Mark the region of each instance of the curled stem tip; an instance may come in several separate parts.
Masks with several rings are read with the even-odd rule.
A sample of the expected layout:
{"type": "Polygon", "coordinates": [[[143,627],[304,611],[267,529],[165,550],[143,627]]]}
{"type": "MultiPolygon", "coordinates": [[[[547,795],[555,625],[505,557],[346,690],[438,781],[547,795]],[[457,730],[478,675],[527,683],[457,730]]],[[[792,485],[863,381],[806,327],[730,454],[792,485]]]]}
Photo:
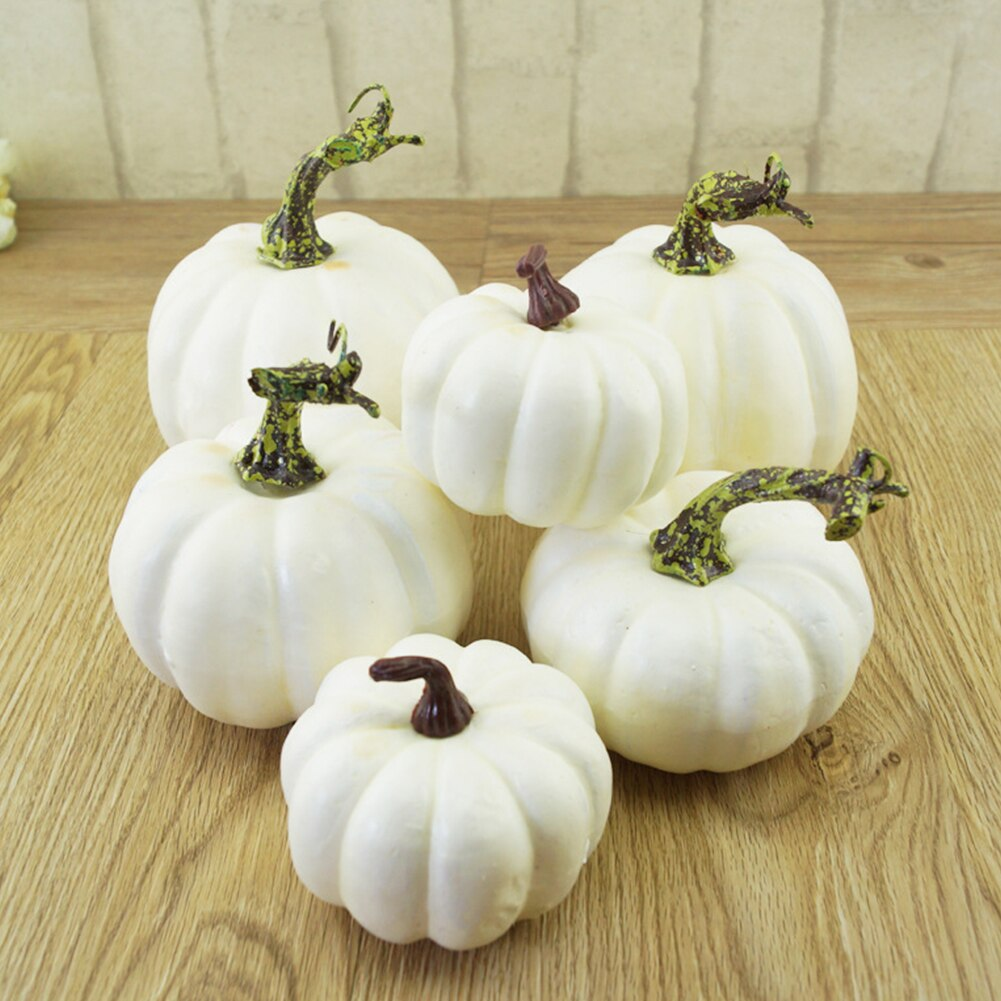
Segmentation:
{"type": "Polygon", "coordinates": [[[519,276],[527,279],[529,299],[527,321],[540,329],[548,329],[559,324],[580,307],[579,299],[573,291],[558,282],[551,273],[546,262],[547,252],[543,244],[534,244],[518,262],[516,271],[519,276]]]}
{"type": "Polygon", "coordinates": [[[722,479],[699,494],[667,526],[651,533],[652,565],[656,571],[702,587],[735,569],[726,551],[721,523],[728,513],[743,504],[787,500],[808,500],[833,506],[825,532],[826,539],[834,541],[849,539],[859,531],[867,514],[882,509],[890,496],[906,497],[910,492],[905,485],[892,481],[890,463],[879,452],[863,447],[856,454],[846,475],[823,470],[782,467],[754,468],[722,479]]]}
{"type": "Polygon", "coordinates": [[[788,215],[809,228],[813,225],[813,216],[785,200],[792,184],[778,154],[772,153],[767,160],[762,182],[735,171],[711,172],[702,176],[690,189],[672,231],[665,242],[653,250],[653,258],[672,273],[706,275],[715,274],[734,259],[734,253],[716,238],[711,223],[734,221],[761,215],[788,215]]]}
{"type": "Polygon", "coordinates": [[[338,346],[341,353],[333,366],[304,359],[294,366],[275,368],[254,367],[248,382],[254,393],[267,401],[261,424],[251,440],[233,459],[242,479],[296,490],[323,478],[326,472],[304,445],[301,436],[301,411],[305,403],[358,405],[373,417],[379,417],[379,405],[353,388],[362,370],[362,360],[356,351],[347,351],[347,334],[345,328],[333,321],[328,334],[328,346],[333,353],[338,346]]]}
{"type": "Polygon", "coordinates": [[[300,159],[289,177],[281,206],[262,225],[262,245],[257,252],[260,259],[283,270],[318,265],[333,253],[334,248],[320,236],[315,223],[315,200],[320,183],[333,171],[356,163],[368,162],[401,144],[423,145],[422,137],[410,134],[398,135],[389,132],[393,109],[388,92],[382,84],[372,84],[359,93],[350,106],[349,113],[353,112],[363,97],[376,90],[382,97],[372,115],[358,117],[345,132],[330,137],[300,159]]]}
{"type": "Polygon", "coordinates": [[[433,738],[444,738],[456,735],[469,725],[474,712],[464,694],[458,690],[448,669],[441,661],[428,657],[411,655],[379,659],[369,667],[369,674],[376,681],[406,681],[423,679],[426,685],[411,715],[411,725],[420,735],[433,738]]]}

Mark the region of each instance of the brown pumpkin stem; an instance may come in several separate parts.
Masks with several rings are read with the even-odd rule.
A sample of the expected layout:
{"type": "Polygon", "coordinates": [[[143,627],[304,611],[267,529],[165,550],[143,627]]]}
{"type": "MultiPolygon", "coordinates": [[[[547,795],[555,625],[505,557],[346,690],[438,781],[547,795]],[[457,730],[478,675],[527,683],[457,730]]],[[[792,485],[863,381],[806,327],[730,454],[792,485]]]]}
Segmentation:
{"type": "Polygon", "coordinates": [[[519,261],[516,270],[518,275],[528,280],[529,307],[527,316],[528,322],[542,329],[548,329],[559,324],[580,307],[579,299],[573,291],[559,283],[551,273],[546,262],[547,251],[542,244],[534,244],[519,261]]]}
{"type": "Polygon", "coordinates": [[[425,656],[406,655],[379,659],[370,666],[369,675],[376,681],[408,681],[422,678],[426,685],[411,715],[411,723],[416,732],[429,738],[444,738],[456,735],[468,726],[474,712],[464,694],[458,690],[447,667],[439,660],[425,656]]]}

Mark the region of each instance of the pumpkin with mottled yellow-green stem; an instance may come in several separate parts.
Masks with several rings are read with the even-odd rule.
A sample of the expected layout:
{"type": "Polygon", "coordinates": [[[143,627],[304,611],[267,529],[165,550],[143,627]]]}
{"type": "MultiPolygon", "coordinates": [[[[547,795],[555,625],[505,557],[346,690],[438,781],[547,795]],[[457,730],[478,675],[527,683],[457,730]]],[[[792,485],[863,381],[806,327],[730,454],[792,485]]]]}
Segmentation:
{"type": "Polygon", "coordinates": [[[473,598],[469,521],[408,463],[399,429],[363,413],[377,414],[376,405],[351,387],[361,367],[357,354],[344,354],[334,366],[311,364],[255,370],[251,381],[268,402],[263,421],[244,419],[226,427],[216,438],[188,440],[165,451],[141,477],[127,504],[112,545],[109,572],[114,607],[139,658],[154,675],[179,691],[198,711],[223,722],[262,729],[291,722],[310,705],[326,670],[343,658],[388,645],[420,629],[456,636],[464,624],[473,598]],[[359,404],[310,408],[300,418],[303,402],[359,404]]]}
{"type": "Polygon", "coordinates": [[[420,136],[390,134],[392,107],[384,88],[374,87],[383,95],[374,114],[357,119],[345,133],[333,136],[300,159],[289,180],[281,207],[263,223],[239,223],[227,227],[181,261],[168,276],[155,302],[148,332],[148,385],[154,416],[168,445],[190,438],[213,436],[230,421],[257,413],[257,402],[245,383],[251,367],[288,364],[322,354],[324,333],[332,319],[346,324],[366,361],[367,389],[380,403],[385,418],[400,423],[400,371],[407,344],[416,326],[432,308],[458,293],[454,281],[430,250],[408,234],[353,212],[335,212],[313,219],[318,184],[334,169],[369,161],[402,144],[420,144],[420,136]]]}
{"type": "Polygon", "coordinates": [[[907,488],[891,481],[889,465],[876,453],[864,448],[845,475],[820,470],[765,467],[732,474],[700,470],[680,475],[658,496],[607,526],[587,531],[561,526],[546,531],[529,560],[522,586],[522,609],[533,656],[567,673],[585,691],[606,745],[627,758],[671,772],[732,771],[769,758],[828,720],[845,700],[873,634],[873,606],[860,563],[845,539],[857,532],[867,514],[883,507],[887,496],[905,496],[907,488]],[[834,505],[826,529],[823,514],[803,499],[834,505]]]}
{"type": "Polygon", "coordinates": [[[810,226],[811,216],[785,201],[790,179],[773,153],[761,183],[733,171],[707,174],[692,187],[674,228],[654,224],[631,231],[569,271],[563,279],[581,293],[607,296],[652,323],[680,352],[689,384],[689,438],[681,469],[738,469],[771,464],[832,467],[840,461],[849,441],[856,409],[857,377],[855,358],[844,310],[830,282],[816,266],[762,227],[747,225],[716,227],[714,222],[785,213],[810,226]]]}

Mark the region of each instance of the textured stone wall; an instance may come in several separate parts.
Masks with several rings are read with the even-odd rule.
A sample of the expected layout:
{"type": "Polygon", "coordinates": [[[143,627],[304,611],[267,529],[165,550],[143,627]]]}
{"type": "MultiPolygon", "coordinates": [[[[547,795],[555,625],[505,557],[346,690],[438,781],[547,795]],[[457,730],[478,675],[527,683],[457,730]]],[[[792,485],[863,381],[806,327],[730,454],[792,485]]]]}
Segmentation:
{"type": "Polygon", "coordinates": [[[423,132],[428,143],[422,151],[405,148],[373,164],[336,175],[324,193],[364,197],[491,196],[679,192],[704,170],[734,166],[759,173],[769,150],[781,151],[798,190],[835,191],[997,190],[1001,180],[1001,2],[991,0],[364,0],[33,0],[5,4],[0,42],[0,131],[18,147],[17,197],[267,197],[276,195],[296,157],[348,121],[346,109],[355,93],[371,81],[387,84],[397,108],[396,130],[423,132]]]}

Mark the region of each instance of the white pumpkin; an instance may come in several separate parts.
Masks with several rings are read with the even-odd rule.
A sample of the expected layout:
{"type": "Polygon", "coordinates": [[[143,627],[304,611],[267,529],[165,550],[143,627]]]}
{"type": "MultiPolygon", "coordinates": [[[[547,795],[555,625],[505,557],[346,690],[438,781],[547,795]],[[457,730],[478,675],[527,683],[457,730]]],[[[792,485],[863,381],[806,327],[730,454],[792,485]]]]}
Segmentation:
{"type": "Polygon", "coordinates": [[[321,679],[333,663],[364,650],[383,647],[419,629],[455,636],[463,627],[472,599],[472,575],[468,518],[452,506],[407,460],[400,432],[385,421],[374,421],[355,407],[310,408],[304,416],[304,437],[328,475],[304,489],[288,490],[245,482],[234,467],[234,453],[252,437],[258,422],[242,419],[212,439],[183,442],[160,456],[137,483],[115,536],[110,557],[110,587],[116,610],[139,658],[161,681],[178,688],[195,708],[214,719],[251,727],[273,727],[293,720],[311,703],[321,679]]]}
{"type": "Polygon", "coordinates": [[[677,469],[685,444],[687,409],[684,376],[676,351],[643,322],[608,301],[586,296],[578,309],[544,329],[527,319],[539,282],[548,281],[551,297],[561,289],[544,268],[544,249],[535,247],[541,258],[534,264],[528,292],[495,282],[444,304],[432,312],[416,331],[403,364],[403,429],[408,451],[415,465],[457,505],[479,515],[506,514],[525,525],[542,526],[563,523],[588,526],[604,523],[658,490],[677,469]]]}
{"type": "MultiPolygon", "coordinates": [[[[658,497],[606,527],[587,532],[559,526],[545,533],[531,556],[522,585],[522,606],[533,656],[562,669],[582,687],[594,711],[598,730],[608,747],[633,760],[672,772],[737,770],[781,752],[802,735],[829,720],[847,696],[873,634],[873,608],[862,570],[849,544],[825,539],[823,515],[804,502],[736,507],[725,519],[725,537],[733,572],[701,578],[704,587],[651,568],[651,531],[667,523],[686,525],[681,509],[699,510],[691,498],[721,491],[720,472],[683,473],[658,497]]],[[[885,502],[874,493],[907,493],[900,485],[872,479],[871,452],[855,464],[846,495],[863,499],[853,532],[867,509],[877,510],[885,502]]],[[[689,568],[711,551],[704,537],[692,532],[689,568]]],[[[851,533],[842,527],[828,528],[828,536],[841,539],[851,533]]]]}
{"type": "Polygon", "coordinates": [[[281,780],[289,811],[289,840],[294,867],[307,888],[324,900],[347,909],[369,932],[396,944],[428,938],[449,949],[472,949],[498,938],[518,920],[535,917],[564,900],[603,833],[610,805],[611,767],[584,696],[567,677],[502,643],[483,639],[463,648],[441,636],[423,635],[399,641],[374,668],[372,656],[351,658],[333,669],[320,687],[316,700],[290,731],[281,755],[281,780]],[[375,683],[372,676],[428,678],[424,696],[416,683],[375,683]]]}
{"type": "Polygon", "coordinates": [[[738,469],[767,465],[834,467],[839,462],[848,444],[856,410],[857,376],[854,353],[843,308],[829,281],[813,263],[788,248],[779,238],[757,226],[735,225],[717,230],[709,220],[788,212],[808,224],[810,217],[783,202],[789,179],[773,155],[763,184],[731,173],[706,175],[693,187],[674,232],[667,226],[650,225],[631,231],[569,271],[563,279],[580,293],[607,296],[653,324],[680,352],[688,379],[689,431],[682,469],[738,469]],[[706,274],[670,271],[671,251],[662,251],[672,234],[683,233],[701,227],[703,240],[718,247],[721,240],[733,251],[729,261],[705,263],[706,274]],[[730,203],[726,204],[721,177],[729,183],[730,203]]]}
{"type": "Polygon", "coordinates": [[[174,267],[156,298],[148,334],[148,383],[153,412],[166,443],[214,435],[231,420],[258,413],[258,402],[246,387],[246,373],[255,366],[286,365],[323,352],[323,332],[333,316],[352,330],[352,341],[366,358],[366,386],[388,419],[400,423],[400,368],[411,332],[432,308],[458,293],[455,283],[436,257],[414,237],[353,212],[335,212],[312,220],[316,187],[331,169],[371,159],[402,143],[419,143],[419,137],[387,134],[392,109],[385,95],[374,115],[357,120],[344,135],[332,137],[301,159],[291,177],[282,208],[264,224],[242,223],[226,227],[174,267]],[[298,219],[296,232],[278,228],[279,220],[298,219]]]}

